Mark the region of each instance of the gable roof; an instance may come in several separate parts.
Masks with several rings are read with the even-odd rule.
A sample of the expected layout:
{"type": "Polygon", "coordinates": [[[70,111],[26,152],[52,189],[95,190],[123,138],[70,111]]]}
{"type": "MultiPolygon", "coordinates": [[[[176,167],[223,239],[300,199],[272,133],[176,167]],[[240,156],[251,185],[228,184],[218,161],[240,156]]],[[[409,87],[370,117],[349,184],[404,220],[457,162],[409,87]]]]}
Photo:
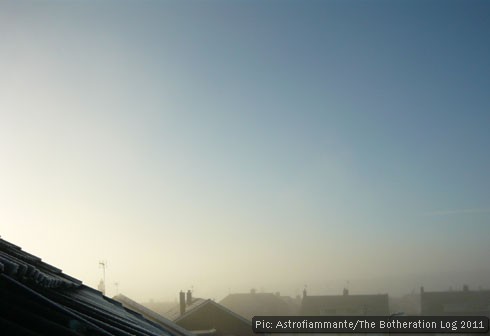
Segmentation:
{"type": "MultiPolygon", "coordinates": [[[[174,322],[178,320],[181,315],[180,308],[180,304],[176,304],[170,309],[165,313],[165,316],[174,322]]],[[[186,301],[185,304],[185,310],[184,315],[188,313],[189,311],[194,309],[198,307],[202,304],[207,300],[200,298],[192,298],[192,301],[189,305],[186,301]]]]}
{"type": "Polygon", "coordinates": [[[220,304],[210,299],[205,300],[203,299],[198,299],[186,308],[186,312],[178,317],[174,321],[177,323],[182,320],[187,318],[202,309],[204,309],[208,306],[212,306],[216,308],[224,313],[229,315],[235,318],[248,325],[252,326],[251,322],[245,318],[227,308],[220,304]]]}
{"type": "Polygon", "coordinates": [[[251,322],[242,316],[236,313],[222,305],[210,299],[193,298],[191,304],[186,303],[184,315],[180,313],[180,305],[176,305],[171,309],[165,313],[165,316],[171,320],[177,323],[182,320],[188,317],[202,309],[205,309],[209,304],[215,307],[219,310],[234,317],[235,318],[251,326],[251,322]]]}
{"type": "Polygon", "coordinates": [[[116,336],[136,335],[141,336],[172,335],[189,336],[189,333],[179,331],[174,323],[170,322],[160,325],[146,319],[141,315],[131,310],[124,308],[120,303],[105,296],[100,292],[84,285],[78,280],[65,274],[59,269],[44,262],[39,258],[24,251],[19,247],[0,238],[0,297],[0,323],[5,334],[26,335],[52,335],[56,334],[71,335],[93,335],[116,336]]]}
{"type": "MultiPolygon", "coordinates": [[[[233,334],[229,332],[234,332],[238,331],[237,335],[249,335],[253,334],[251,321],[250,321],[219,304],[210,299],[192,298],[191,304],[186,304],[186,309],[184,314],[180,314],[180,305],[178,305],[165,315],[173,318],[173,322],[197,335],[233,334]],[[199,331],[195,328],[208,328],[199,331]]],[[[152,321],[159,323],[162,321],[168,321],[168,319],[137,303],[121,294],[114,297],[114,299],[121,302],[125,306],[134,310],[152,321]]]]}
{"type": "Polygon", "coordinates": [[[338,295],[316,296],[305,296],[303,299],[300,311],[300,315],[389,315],[388,294],[366,295],[348,295],[338,295]]]}
{"type": "Polygon", "coordinates": [[[194,299],[186,308],[184,313],[176,317],[174,322],[193,332],[196,330],[202,329],[215,330],[216,335],[222,335],[253,336],[254,334],[251,321],[250,321],[221,305],[209,299],[194,299]]]}

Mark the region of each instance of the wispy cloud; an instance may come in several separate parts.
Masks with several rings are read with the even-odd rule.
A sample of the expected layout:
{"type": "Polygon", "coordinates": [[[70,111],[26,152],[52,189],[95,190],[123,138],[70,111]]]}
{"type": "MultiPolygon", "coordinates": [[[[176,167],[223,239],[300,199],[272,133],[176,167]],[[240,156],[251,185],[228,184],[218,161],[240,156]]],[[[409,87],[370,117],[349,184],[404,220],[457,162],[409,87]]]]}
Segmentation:
{"type": "Polygon", "coordinates": [[[440,210],[427,212],[423,213],[423,215],[428,216],[446,216],[450,215],[471,214],[490,213],[490,208],[471,208],[469,209],[462,209],[444,210],[440,210]]]}

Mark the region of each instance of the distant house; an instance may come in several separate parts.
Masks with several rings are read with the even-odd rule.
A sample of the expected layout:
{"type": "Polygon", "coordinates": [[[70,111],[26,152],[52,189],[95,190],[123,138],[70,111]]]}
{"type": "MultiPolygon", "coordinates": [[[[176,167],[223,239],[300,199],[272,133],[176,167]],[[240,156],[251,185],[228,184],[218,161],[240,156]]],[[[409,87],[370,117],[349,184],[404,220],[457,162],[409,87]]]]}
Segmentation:
{"type": "Polygon", "coordinates": [[[179,296],[179,305],[166,313],[167,317],[180,326],[194,333],[198,331],[208,330],[209,332],[213,331],[212,335],[233,335],[238,336],[242,335],[247,336],[255,335],[252,329],[251,321],[248,320],[225,307],[209,299],[193,298],[191,291],[187,291],[187,295],[182,291],[179,296]]]}
{"type": "Polygon", "coordinates": [[[436,316],[440,315],[453,316],[466,316],[470,315],[477,316],[485,316],[490,317],[490,290],[469,290],[469,287],[465,285],[462,291],[454,291],[426,292],[422,286],[420,293],[421,302],[421,315],[427,316],[432,315],[436,316]]]}
{"type": "Polygon", "coordinates": [[[61,270],[44,262],[39,258],[24,251],[19,247],[0,238],[0,329],[2,335],[70,335],[125,336],[129,335],[142,336],[172,335],[185,336],[193,336],[189,332],[168,320],[158,324],[129,309],[124,308],[120,303],[105,296],[100,292],[92,288],[83,285],[81,281],[64,274],[61,270]]]}
{"type": "Polygon", "coordinates": [[[389,312],[388,294],[368,295],[350,295],[347,289],[344,290],[342,295],[308,296],[305,289],[300,311],[300,315],[307,316],[388,316],[389,312]]]}
{"type": "Polygon", "coordinates": [[[244,293],[230,294],[222,300],[221,299],[220,304],[251,321],[254,316],[264,316],[268,315],[270,316],[293,315],[297,314],[297,310],[291,300],[288,302],[287,298],[283,297],[278,294],[268,293],[257,293],[253,290],[249,293],[244,293]]]}

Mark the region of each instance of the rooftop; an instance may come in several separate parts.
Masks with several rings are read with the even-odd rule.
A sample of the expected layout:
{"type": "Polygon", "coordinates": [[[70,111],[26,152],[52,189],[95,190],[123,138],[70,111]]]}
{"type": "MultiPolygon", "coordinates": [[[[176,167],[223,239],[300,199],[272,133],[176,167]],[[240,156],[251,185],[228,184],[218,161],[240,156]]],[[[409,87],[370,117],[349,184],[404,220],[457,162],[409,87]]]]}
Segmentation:
{"type": "Polygon", "coordinates": [[[134,335],[138,336],[175,335],[187,336],[191,335],[170,321],[160,324],[156,324],[130,309],[124,308],[122,304],[105,296],[100,292],[85,285],[79,280],[65,274],[59,269],[44,262],[38,257],[25,252],[19,247],[0,238],[0,294],[3,298],[0,302],[0,319],[3,333],[15,335],[93,335],[118,336],[134,335]]]}

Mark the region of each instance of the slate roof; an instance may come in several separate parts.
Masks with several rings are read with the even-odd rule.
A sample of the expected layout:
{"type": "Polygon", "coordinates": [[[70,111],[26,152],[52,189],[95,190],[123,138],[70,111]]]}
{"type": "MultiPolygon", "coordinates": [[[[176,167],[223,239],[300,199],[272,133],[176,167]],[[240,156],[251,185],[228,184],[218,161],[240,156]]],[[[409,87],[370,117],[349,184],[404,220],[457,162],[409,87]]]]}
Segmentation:
{"type": "Polygon", "coordinates": [[[177,326],[171,322],[159,325],[145,318],[141,315],[131,310],[125,308],[118,302],[102,295],[99,291],[83,285],[81,281],[65,274],[59,269],[44,262],[39,258],[24,251],[19,247],[0,238],[0,306],[0,329],[4,335],[90,335],[121,336],[134,335],[139,336],[174,335],[187,336],[193,334],[178,331],[177,326]]]}
{"type": "Polygon", "coordinates": [[[337,295],[315,296],[305,296],[303,299],[300,311],[300,315],[307,316],[322,315],[331,316],[348,315],[375,316],[385,316],[389,315],[389,309],[388,294],[367,295],[352,295],[337,295]]]}

